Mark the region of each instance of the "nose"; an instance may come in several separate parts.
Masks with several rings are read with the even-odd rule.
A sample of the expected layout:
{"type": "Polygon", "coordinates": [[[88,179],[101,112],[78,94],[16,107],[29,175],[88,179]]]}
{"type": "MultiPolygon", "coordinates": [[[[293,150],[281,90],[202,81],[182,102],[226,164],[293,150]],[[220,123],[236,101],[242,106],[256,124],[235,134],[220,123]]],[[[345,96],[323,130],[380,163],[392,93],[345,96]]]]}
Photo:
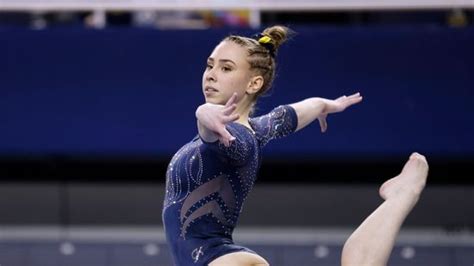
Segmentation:
{"type": "Polygon", "coordinates": [[[210,71],[209,69],[205,75],[206,75],[206,81],[211,81],[215,82],[216,80],[216,78],[215,74],[214,69],[210,69],[210,71]]]}

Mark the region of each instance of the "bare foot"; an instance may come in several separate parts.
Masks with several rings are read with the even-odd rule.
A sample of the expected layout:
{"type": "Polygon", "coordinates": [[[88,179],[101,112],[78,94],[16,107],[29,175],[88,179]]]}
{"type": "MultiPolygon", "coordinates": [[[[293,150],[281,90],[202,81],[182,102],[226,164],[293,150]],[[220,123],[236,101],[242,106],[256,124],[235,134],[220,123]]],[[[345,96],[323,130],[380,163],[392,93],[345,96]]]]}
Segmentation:
{"type": "Polygon", "coordinates": [[[406,195],[413,196],[417,199],[421,193],[425,186],[428,173],[428,164],[424,156],[417,153],[413,153],[402,169],[401,173],[397,176],[388,180],[380,187],[379,192],[380,196],[385,200],[393,197],[406,195]]]}

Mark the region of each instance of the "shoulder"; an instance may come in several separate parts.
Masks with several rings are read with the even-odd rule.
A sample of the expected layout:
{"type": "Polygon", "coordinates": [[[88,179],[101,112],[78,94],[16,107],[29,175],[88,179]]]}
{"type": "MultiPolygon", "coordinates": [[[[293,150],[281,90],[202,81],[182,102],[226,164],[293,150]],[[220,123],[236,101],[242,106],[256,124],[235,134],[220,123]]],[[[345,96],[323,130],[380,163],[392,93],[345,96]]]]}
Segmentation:
{"type": "Polygon", "coordinates": [[[277,121],[281,122],[283,121],[288,122],[292,125],[297,119],[296,112],[292,106],[288,105],[281,105],[274,108],[267,114],[251,118],[249,121],[252,127],[257,131],[267,128],[271,124],[277,121]]]}
{"type": "Polygon", "coordinates": [[[254,129],[261,146],[266,145],[270,140],[283,137],[288,135],[296,130],[297,124],[297,116],[295,110],[289,105],[280,105],[267,114],[262,116],[256,117],[249,121],[254,129]]]}

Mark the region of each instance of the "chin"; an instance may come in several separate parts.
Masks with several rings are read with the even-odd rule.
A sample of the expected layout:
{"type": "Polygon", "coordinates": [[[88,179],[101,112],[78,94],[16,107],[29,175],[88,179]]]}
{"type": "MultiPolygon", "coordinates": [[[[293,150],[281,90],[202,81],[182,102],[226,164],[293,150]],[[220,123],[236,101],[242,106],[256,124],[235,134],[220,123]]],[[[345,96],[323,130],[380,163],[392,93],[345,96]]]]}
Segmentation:
{"type": "Polygon", "coordinates": [[[212,97],[205,97],[205,102],[208,103],[216,104],[225,105],[225,101],[224,104],[220,99],[212,97]]]}

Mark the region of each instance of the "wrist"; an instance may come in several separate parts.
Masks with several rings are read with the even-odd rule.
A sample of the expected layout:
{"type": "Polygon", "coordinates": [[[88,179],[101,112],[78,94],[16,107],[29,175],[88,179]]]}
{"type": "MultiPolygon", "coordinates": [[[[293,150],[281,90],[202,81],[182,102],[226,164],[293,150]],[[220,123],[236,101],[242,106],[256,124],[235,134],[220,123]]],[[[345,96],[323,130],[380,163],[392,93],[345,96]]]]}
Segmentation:
{"type": "Polygon", "coordinates": [[[210,103],[205,103],[201,105],[196,109],[195,115],[198,120],[206,110],[208,108],[209,104],[210,103]]]}
{"type": "Polygon", "coordinates": [[[198,106],[198,107],[195,112],[195,115],[198,120],[199,120],[200,112],[201,114],[203,105],[202,105],[198,106]]]}
{"type": "Polygon", "coordinates": [[[313,110],[314,110],[318,113],[323,113],[326,111],[327,107],[327,101],[323,98],[317,97],[313,97],[312,100],[313,110]]]}

